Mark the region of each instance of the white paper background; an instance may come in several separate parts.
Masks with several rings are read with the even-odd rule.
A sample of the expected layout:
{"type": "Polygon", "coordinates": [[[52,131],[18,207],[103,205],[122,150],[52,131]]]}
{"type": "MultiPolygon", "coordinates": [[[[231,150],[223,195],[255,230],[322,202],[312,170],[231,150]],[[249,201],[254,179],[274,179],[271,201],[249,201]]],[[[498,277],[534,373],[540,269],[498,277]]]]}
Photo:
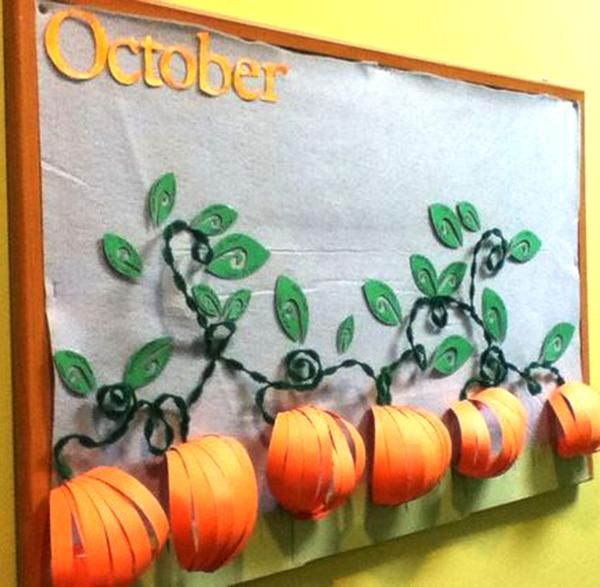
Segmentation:
{"type": "MultiPolygon", "coordinates": [[[[356,321],[356,338],[348,354],[379,367],[406,347],[404,331],[383,326],[369,316],[360,288],[367,278],[383,279],[396,289],[406,315],[417,294],[407,263],[411,253],[425,253],[440,270],[452,261],[466,258],[477,237],[466,234],[467,246],[454,252],[438,244],[428,224],[427,206],[434,202],[473,201],[486,227],[499,226],[509,238],[524,227],[537,232],[544,244],[534,261],[522,266],[509,264],[498,277],[485,282],[501,294],[510,314],[505,354],[520,367],[537,358],[545,332],[558,321],[579,322],[579,282],[577,251],[579,184],[579,118],[574,104],[546,96],[531,96],[368,65],[298,54],[213,33],[213,50],[235,60],[240,57],[290,64],[289,75],[277,79],[278,103],[244,102],[233,93],[212,100],[195,90],[118,86],[106,72],[91,82],[75,83],[60,76],[43,53],[43,28],[56,9],[51,4],[49,13],[38,16],[47,308],[53,349],[72,348],[88,356],[101,383],[119,382],[128,356],[147,341],[167,333],[177,338],[177,352],[162,376],[142,393],[150,397],[166,391],[185,393],[194,386],[205,361],[192,347],[198,332],[160,258],[161,237],[147,222],[147,191],[154,180],[167,170],[177,173],[178,199],[174,216],[189,219],[209,203],[231,203],[241,213],[234,230],[254,235],[273,253],[262,271],[241,282],[207,279],[223,296],[240,287],[250,287],[255,294],[227,353],[270,375],[276,375],[282,355],[294,348],[277,326],[272,306],[275,278],[284,272],[301,283],[310,301],[311,327],[305,346],[318,349],[326,366],[338,362],[334,335],[341,320],[352,312],[356,321]],[[133,285],[115,277],[103,261],[98,239],[108,230],[124,236],[141,249],[146,265],[144,279],[133,285]]],[[[250,450],[263,486],[263,507],[271,503],[263,477],[268,429],[252,407],[255,385],[243,378],[233,379],[220,371],[192,412],[192,433],[219,432],[236,435],[250,450]]],[[[356,369],[331,377],[319,391],[296,398],[332,407],[357,424],[374,399],[370,382],[356,369]]],[[[394,402],[418,404],[442,413],[454,400],[474,365],[470,364],[450,378],[410,377],[412,367],[394,385],[394,402]]],[[[148,480],[153,474],[139,425],[120,443],[102,452],[70,447],[71,460],[79,470],[101,463],[116,462],[148,480]]],[[[195,28],[100,14],[110,38],[149,35],[164,44],[183,44],[195,50],[195,28]]],[[[57,380],[55,390],[54,438],[79,431],[96,436],[102,432],[92,418],[93,399],[75,399],[57,380]]],[[[84,28],[67,23],[61,42],[67,58],[83,67],[89,63],[91,43],[84,28]]],[[[559,365],[568,378],[580,377],[579,331],[559,365]]],[[[531,431],[539,428],[541,398],[531,399],[519,388],[530,413],[531,431]]],[[[454,316],[444,335],[465,332],[462,322],[454,316]]],[[[423,336],[417,331],[430,353],[442,337],[423,336]]],[[[294,398],[281,395],[271,408],[289,406],[294,398]]]]}

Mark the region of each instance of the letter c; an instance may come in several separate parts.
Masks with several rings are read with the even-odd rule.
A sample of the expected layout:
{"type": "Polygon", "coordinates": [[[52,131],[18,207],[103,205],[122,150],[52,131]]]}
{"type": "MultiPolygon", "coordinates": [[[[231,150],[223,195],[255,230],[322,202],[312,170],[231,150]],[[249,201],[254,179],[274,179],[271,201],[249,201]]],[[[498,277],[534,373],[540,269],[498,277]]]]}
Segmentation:
{"type": "Polygon", "coordinates": [[[108,52],[108,41],[106,33],[98,19],[95,15],[76,9],[69,9],[58,12],[53,16],[45,30],[44,43],[48,56],[56,68],[67,77],[77,80],[89,80],[101,73],[105,66],[108,52]],[[83,22],[89,26],[94,39],[95,57],[93,64],[87,71],[80,71],[74,68],[65,60],[60,47],[60,29],[64,21],[69,18],[83,22]]]}

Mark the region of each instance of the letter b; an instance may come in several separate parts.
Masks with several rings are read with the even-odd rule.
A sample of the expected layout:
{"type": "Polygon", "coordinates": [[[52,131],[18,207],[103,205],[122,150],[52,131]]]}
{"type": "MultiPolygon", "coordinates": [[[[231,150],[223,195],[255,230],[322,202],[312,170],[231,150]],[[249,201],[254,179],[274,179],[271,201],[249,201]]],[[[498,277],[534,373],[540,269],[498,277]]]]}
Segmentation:
{"type": "Polygon", "coordinates": [[[201,91],[211,96],[219,96],[229,91],[231,87],[232,77],[232,69],[228,60],[225,56],[210,52],[210,38],[209,33],[198,33],[199,45],[199,86],[201,91]],[[220,69],[222,80],[220,87],[214,87],[210,82],[209,70],[212,63],[220,69]]]}

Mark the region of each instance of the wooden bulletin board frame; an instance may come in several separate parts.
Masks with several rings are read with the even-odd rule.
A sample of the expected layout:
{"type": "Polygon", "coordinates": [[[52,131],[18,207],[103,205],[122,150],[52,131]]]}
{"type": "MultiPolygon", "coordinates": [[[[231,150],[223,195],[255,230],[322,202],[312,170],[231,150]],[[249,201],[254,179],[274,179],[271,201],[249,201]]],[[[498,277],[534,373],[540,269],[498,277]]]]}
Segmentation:
{"type": "MultiPolygon", "coordinates": [[[[45,310],[39,121],[36,56],[35,15],[39,5],[32,0],[13,0],[4,3],[5,34],[9,217],[13,382],[15,423],[17,520],[19,577],[21,585],[35,587],[49,584],[48,496],[51,485],[51,451],[53,399],[50,348],[45,310]]],[[[547,94],[575,102],[579,105],[581,116],[581,198],[579,224],[579,257],[581,281],[581,346],[584,381],[589,381],[588,322],[585,207],[584,92],[577,90],[435,63],[324,39],[252,24],[144,0],[64,0],[65,4],[88,6],[92,8],[207,27],[246,39],[258,40],[287,48],[351,60],[364,60],[399,69],[419,71],[488,86],[528,93],[547,94]]]]}

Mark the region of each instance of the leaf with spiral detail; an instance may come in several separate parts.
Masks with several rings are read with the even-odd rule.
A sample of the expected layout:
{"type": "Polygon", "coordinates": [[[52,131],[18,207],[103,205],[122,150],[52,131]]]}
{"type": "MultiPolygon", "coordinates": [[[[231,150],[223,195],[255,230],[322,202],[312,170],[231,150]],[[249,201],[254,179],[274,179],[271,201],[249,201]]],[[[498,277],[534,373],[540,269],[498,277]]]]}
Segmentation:
{"type": "Polygon", "coordinates": [[[208,317],[218,317],[221,313],[221,306],[220,301],[215,291],[209,286],[205,284],[198,284],[191,288],[192,295],[201,313],[208,317]]]}
{"type": "Polygon", "coordinates": [[[484,323],[485,329],[492,338],[498,342],[503,342],[506,336],[508,324],[508,320],[506,308],[502,299],[495,291],[489,288],[485,288],[482,295],[482,318],[484,323]]]}
{"type": "Polygon", "coordinates": [[[390,286],[381,281],[375,280],[368,280],[363,286],[363,293],[369,309],[372,315],[380,322],[389,326],[396,326],[400,324],[402,317],[400,304],[396,295],[390,286]]]}
{"type": "Polygon", "coordinates": [[[96,390],[96,379],[92,369],[86,358],[80,354],[70,350],[59,350],[54,355],[54,362],[59,375],[66,387],[73,393],[83,396],[87,396],[96,390]]]}
{"type": "Polygon", "coordinates": [[[160,226],[169,216],[175,204],[176,188],[176,181],[174,173],[167,173],[160,177],[151,187],[149,195],[149,209],[151,219],[155,226],[160,226]]]}
{"type": "Polygon", "coordinates": [[[207,207],[191,221],[191,227],[202,232],[208,236],[215,236],[224,233],[236,221],[238,214],[236,210],[231,206],[220,204],[216,204],[207,207]]]}
{"type": "Polygon", "coordinates": [[[429,215],[434,232],[441,243],[447,247],[455,249],[460,247],[463,241],[462,228],[456,213],[445,204],[434,204],[429,207],[429,215]]]}
{"type": "Polygon", "coordinates": [[[240,319],[246,311],[250,303],[252,292],[248,289],[240,289],[230,295],[224,306],[222,315],[224,320],[234,321],[234,322],[240,319]]]}
{"type": "Polygon", "coordinates": [[[309,322],[309,312],[307,300],[300,286],[290,278],[284,275],[282,275],[277,278],[275,290],[275,305],[276,315],[280,325],[284,332],[292,341],[303,343],[308,332],[309,322]]]}
{"type": "Polygon", "coordinates": [[[462,367],[474,351],[474,347],[468,340],[461,336],[453,335],[444,339],[436,349],[432,362],[435,370],[440,373],[447,376],[452,374],[462,367]]]}
{"type": "Polygon", "coordinates": [[[541,355],[542,362],[552,363],[558,360],[564,353],[567,349],[573,337],[575,329],[574,325],[569,323],[564,322],[557,324],[549,331],[544,340],[541,355]]]}
{"type": "Polygon", "coordinates": [[[252,274],[262,267],[271,255],[262,245],[252,238],[244,234],[232,234],[219,241],[213,248],[213,257],[207,268],[208,272],[220,278],[227,279],[242,279],[252,274]]]}
{"type": "Polygon", "coordinates": [[[432,263],[426,256],[415,254],[410,256],[410,267],[414,282],[418,289],[427,296],[432,297],[437,294],[438,282],[437,273],[432,263]]]}
{"type": "Polygon", "coordinates": [[[531,231],[527,230],[523,230],[516,235],[510,242],[509,247],[509,258],[513,261],[520,263],[524,263],[532,259],[537,254],[541,247],[541,242],[537,235],[531,231]]]}
{"type": "Polygon", "coordinates": [[[168,337],[163,337],[152,341],[146,344],[139,349],[130,357],[125,369],[124,382],[129,385],[134,389],[142,387],[149,384],[161,374],[169,361],[172,353],[172,338],[168,337]]]}
{"type": "Polygon", "coordinates": [[[112,233],[106,233],[102,240],[103,250],[106,260],[113,270],[125,277],[135,279],[141,276],[143,272],[143,261],[135,247],[124,238],[112,233]]]}
{"type": "Polygon", "coordinates": [[[341,322],[337,330],[336,343],[338,353],[342,354],[347,351],[353,341],[355,325],[354,318],[351,314],[341,322]]]}

